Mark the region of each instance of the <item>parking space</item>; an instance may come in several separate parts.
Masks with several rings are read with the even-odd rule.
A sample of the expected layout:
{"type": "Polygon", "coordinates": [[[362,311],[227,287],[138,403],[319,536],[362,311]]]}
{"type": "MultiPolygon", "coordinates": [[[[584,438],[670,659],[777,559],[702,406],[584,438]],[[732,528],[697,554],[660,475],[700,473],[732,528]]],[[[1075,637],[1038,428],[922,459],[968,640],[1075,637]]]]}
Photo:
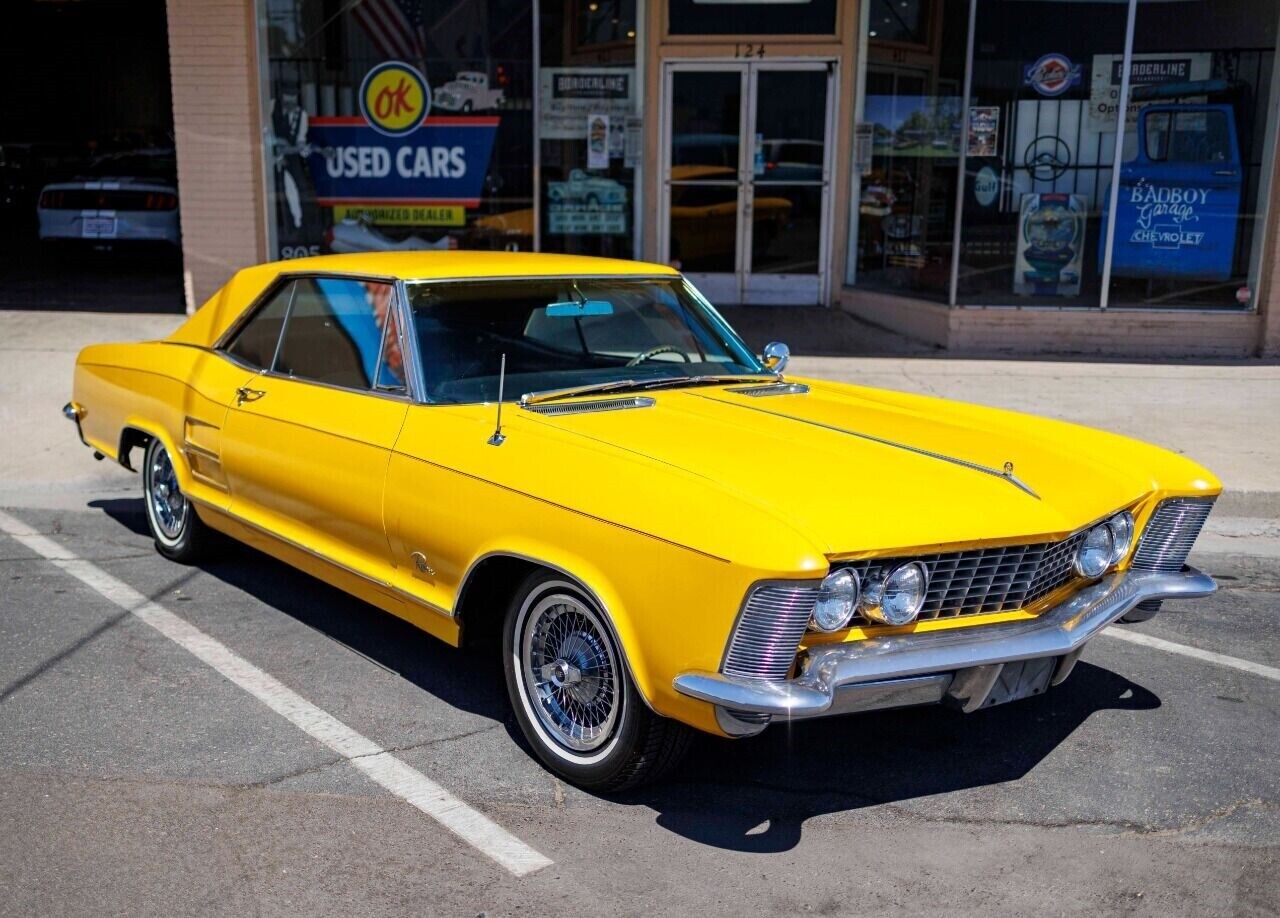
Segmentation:
{"type": "MultiPolygon", "coordinates": [[[[9,515],[146,596],[490,819],[553,863],[518,878],[171,640],[9,536],[0,535],[0,822],[0,911],[120,911],[145,901],[156,912],[570,913],[703,912],[921,912],[964,901],[964,910],[1268,913],[1279,896],[1276,752],[1280,738],[1280,684],[1269,678],[1101,636],[1067,683],[1046,696],[969,716],[931,707],[772,728],[756,740],[733,743],[700,737],[684,766],[665,784],[605,799],[557,782],[529,757],[508,714],[497,661],[451,650],[395,620],[248,549],[229,547],[222,558],[197,569],[173,565],[152,551],[138,499],[118,498],[71,511],[23,509],[9,515]]],[[[1276,662],[1280,563],[1243,554],[1197,557],[1225,588],[1208,602],[1176,604],[1137,631],[1265,664],[1276,662]]]]}

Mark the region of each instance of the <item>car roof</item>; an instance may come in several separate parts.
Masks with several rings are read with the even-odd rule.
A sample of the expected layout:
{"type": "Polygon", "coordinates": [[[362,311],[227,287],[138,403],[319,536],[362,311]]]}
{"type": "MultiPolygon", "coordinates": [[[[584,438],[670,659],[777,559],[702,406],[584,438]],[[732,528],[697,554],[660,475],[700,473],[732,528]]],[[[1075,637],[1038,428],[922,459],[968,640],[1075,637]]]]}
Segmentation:
{"type": "Polygon", "coordinates": [[[495,251],[416,251],[412,252],[376,252],[317,256],[276,262],[260,266],[267,274],[312,273],[337,273],[379,276],[408,281],[442,279],[474,279],[573,276],[637,276],[674,275],[678,273],[669,266],[628,260],[562,254],[495,251]]]}

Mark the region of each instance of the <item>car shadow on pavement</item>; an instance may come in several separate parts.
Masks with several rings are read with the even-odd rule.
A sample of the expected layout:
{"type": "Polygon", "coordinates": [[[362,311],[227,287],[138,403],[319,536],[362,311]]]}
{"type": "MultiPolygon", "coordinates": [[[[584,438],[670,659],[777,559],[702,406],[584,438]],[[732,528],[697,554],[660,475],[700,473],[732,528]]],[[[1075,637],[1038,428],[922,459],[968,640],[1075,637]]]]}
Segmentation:
{"type": "MultiPolygon", "coordinates": [[[[647,807],[657,813],[656,824],[689,840],[712,847],[752,853],[781,853],[798,845],[805,821],[823,815],[1010,782],[1024,777],[1096,712],[1108,710],[1150,710],[1160,707],[1160,699],[1148,689],[1103,667],[1079,662],[1067,682],[1044,695],[967,715],[939,706],[882,711],[793,724],[776,723],[756,738],[734,741],[698,734],[684,763],[662,783],[600,798],[616,804],[647,807]]],[[[456,708],[502,723],[515,743],[530,751],[509,710],[499,654],[462,653],[411,625],[256,550],[228,541],[225,551],[197,568],[312,628],[456,708]]],[[[90,504],[138,535],[149,535],[141,498],[94,501],[90,504]]]]}
{"type": "Polygon", "coordinates": [[[821,815],[1008,782],[1024,777],[1096,712],[1106,710],[1151,710],[1162,704],[1153,692],[1105,668],[1081,662],[1065,683],[1044,695],[967,715],[940,705],[884,711],[792,724],[773,724],[757,738],[733,742],[699,735],[684,764],[666,783],[636,790],[618,800],[655,809],[659,825],[683,837],[710,846],[744,852],[769,853],[790,850],[799,843],[804,822],[821,815]]]}
{"type": "MultiPolygon", "coordinates": [[[[198,569],[313,629],[456,708],[499,722],[515,733],[514,718],[510,717],[499,655],[482,656],[457,650],[398,617],[380,610],[297,569],[256,550],[228,539],[209,561],[199,564],[198,569]]],[[[132,531],[150,538],[142,498],[91,501],[90,505],[132,531]]]]}

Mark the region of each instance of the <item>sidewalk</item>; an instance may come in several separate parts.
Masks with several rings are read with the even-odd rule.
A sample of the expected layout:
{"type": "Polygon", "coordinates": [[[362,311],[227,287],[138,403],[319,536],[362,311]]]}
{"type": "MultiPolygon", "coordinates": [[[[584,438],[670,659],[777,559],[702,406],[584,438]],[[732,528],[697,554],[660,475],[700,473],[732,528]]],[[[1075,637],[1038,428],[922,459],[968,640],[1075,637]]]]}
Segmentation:
{"type": "MultiPolygon", "coordinates": [[[[1256,521],[1235,527],[1274,529],[1280,516],[1280,366],[1249,362],[1226,364],[1145,364],[1047,360],[998,360],[943,357],[884,332],[837,318],[846,340],[825,336],[822,348],[801,336],[789,372],[952,398],[1035,413],[1125,433],[1192,456],[1215,472],[1227,486],[1213,519],[1240,518],[1256,521]],[[801,349],[826,350],[833,345],[896,356],[810,356],[801,349]]],[[[0,506],[82,507],[87,498],[137,490],[136,476],[112,465],[93,461],[59,411],[70,396],[72,367],[77,350],[90,342],[161,337],[182,320],[181,316],[0,311],[0,421],[6,434],[0,441],[0,506]]],[[[788,322],[786,314],[773,309],[741,323],[736,309],[730,320],[743,325],[749,343],[770,328],[753,327],[766,318],[775,329],[788,322]]]]}

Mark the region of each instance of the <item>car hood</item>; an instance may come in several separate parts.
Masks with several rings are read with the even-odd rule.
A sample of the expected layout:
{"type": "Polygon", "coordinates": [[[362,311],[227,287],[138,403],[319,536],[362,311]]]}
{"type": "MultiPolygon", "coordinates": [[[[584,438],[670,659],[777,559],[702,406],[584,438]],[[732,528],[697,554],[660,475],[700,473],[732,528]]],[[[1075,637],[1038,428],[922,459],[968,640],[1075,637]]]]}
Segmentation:
{"type": "MultiPolygon", "coordinates": [[[[808,380],[808,393],[754,397],[722,386],[651,392],[655,405],[642,409],[555,415],[518,411],[519,425],[592,441],[595,449],[647,460],[653,467],[698,476],[705,483],[705,506],[688,508],[688,514],[718,514],[717,500],[751,505],[764,519],[797,531],[830,558],[869,550],[920,549],[992,540],[1060,538],[1157,490],[1216,493],[1221,486],[1207,471],[1182,457],[1123,437],[1057,421],[915,395],[808,380]]],[[[618,522],[652,526],[643,518],[618,522]]],[[[681,541],[679,532],[663,534],[681,541]]]]}

